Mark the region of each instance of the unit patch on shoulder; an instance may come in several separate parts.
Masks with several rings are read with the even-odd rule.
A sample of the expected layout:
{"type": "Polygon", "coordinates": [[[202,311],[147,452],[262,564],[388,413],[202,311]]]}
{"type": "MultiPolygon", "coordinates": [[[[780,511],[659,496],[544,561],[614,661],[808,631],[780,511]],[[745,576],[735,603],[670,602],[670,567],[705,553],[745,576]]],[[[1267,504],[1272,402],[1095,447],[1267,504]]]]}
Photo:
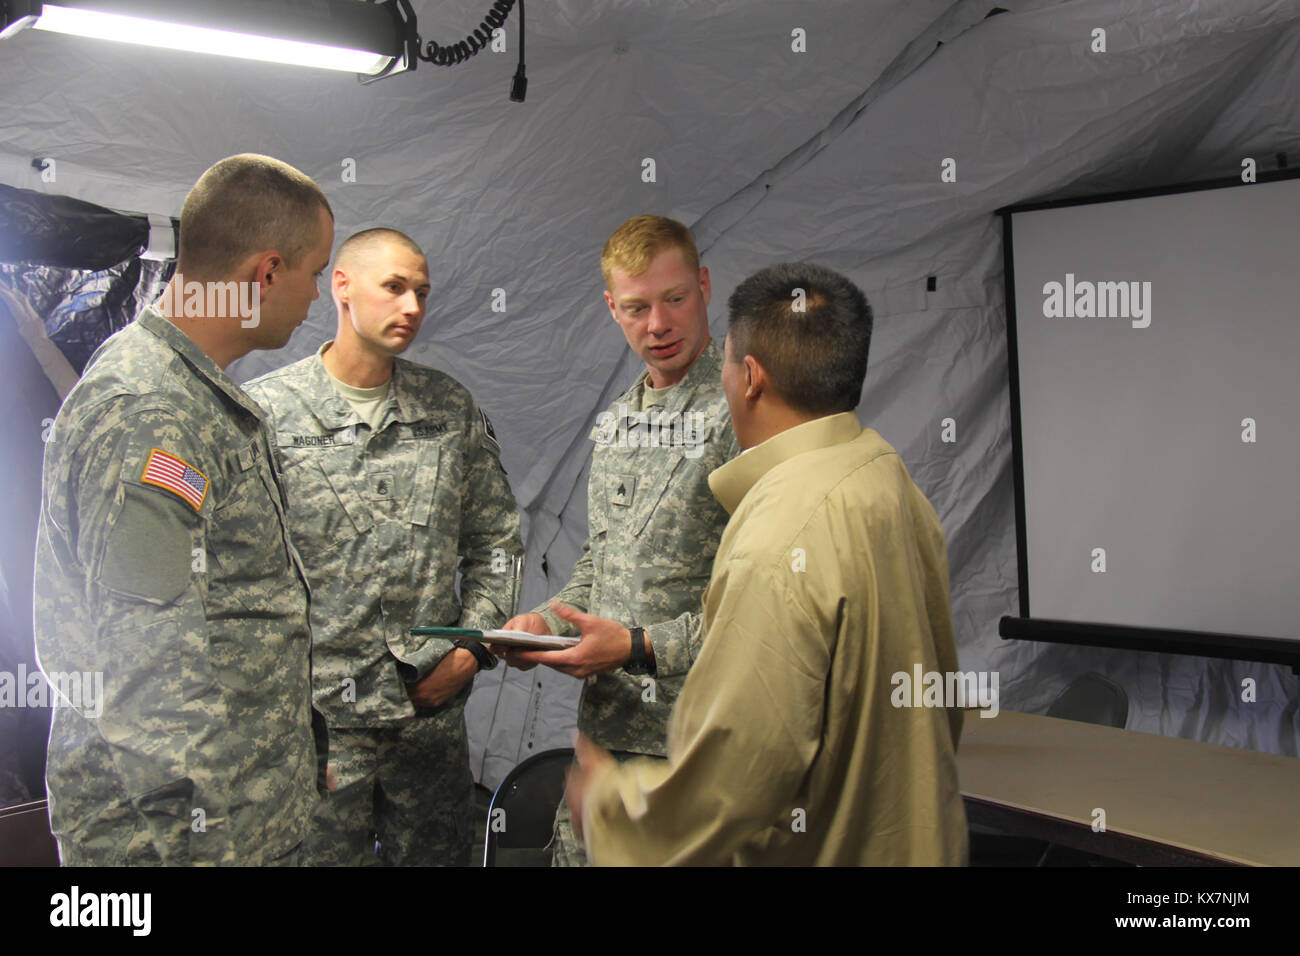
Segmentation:
{"type": "Polygon", "coordinates": [[[141,477],[141,481],[157,486],[173,493],[185,500],[197,511],[201,508],[208,489],[208,480],[205,475],[183,460],[155,447],[151,452],[141,477]]]}

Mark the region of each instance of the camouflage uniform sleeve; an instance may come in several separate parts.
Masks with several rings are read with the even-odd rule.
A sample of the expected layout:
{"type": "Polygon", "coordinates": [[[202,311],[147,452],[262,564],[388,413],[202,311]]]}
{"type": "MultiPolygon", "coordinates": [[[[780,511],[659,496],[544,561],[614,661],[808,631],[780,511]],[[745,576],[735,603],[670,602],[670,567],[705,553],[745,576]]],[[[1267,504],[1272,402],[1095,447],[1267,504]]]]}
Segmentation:
{"type": "Polygon", "coordinates": [[[685,612],[674,619],[645,627],[646,636],[650,639],[654,655],[654,677],[664,677],[685,674],[694,662],[702,645],[702,631],[703,617],[702,612],[685,612]]]}
{"type": "Polygon", "coordinates": [[[104,674],[101,713],[91,723],[106,743],[111,766],[103,769],[120,780],[164,864],[238,862],[230,837],[228,798],[223,769],[207,756],[248,747],[248,741],[221,741],[225,727],[207,663],[207,625],[195,562],[205,549],[205,516],[212,510],[214,456],[179,422],[175,408],[134,408],[108,416],[68,453],[64,502],[70,543],[85,572],[94,620],[82,632],[51,635],[51,643],[64,651],[58,656],[104,674]],[[180,468],[191,499],[165,486],[173,480],[164,468],[180,468]],[[202,810],[206,832],[191,831],[195,810],[202,810]]]}
{"type": "MultiPolygon", "coordinates": [[[[589,611],[591,591],[594,579],[594,565],[591,555],[591,540],[589,536],[584,544],[582,553],[573,569],[568,584],[553,598],[584,613],[589,611]]],[[[551,634],[562,636],[576,636],[580,632],[572,624],[559,618],[549,608],[549,600],[533,610],[546,620],[551,634]]]]}
{"type": "Polygon", "coordinates": [[[518,508],[500,459],[501,450],[486,414],[476,407],[471,410],[470,438],[467,444],[466,488],[463,498],[459,552],[461,556],[461,627],[480,629],[499,628],[512,613],[512,558],[522,553],[518,508]]]}

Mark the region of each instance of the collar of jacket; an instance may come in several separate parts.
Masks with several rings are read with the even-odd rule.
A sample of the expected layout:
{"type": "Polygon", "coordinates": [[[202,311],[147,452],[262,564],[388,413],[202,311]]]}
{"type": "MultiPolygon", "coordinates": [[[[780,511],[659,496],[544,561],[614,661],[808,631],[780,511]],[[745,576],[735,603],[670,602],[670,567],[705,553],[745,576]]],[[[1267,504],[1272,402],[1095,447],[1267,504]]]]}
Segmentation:
{"type": "MultiPolygon", "coordinates": [[[[340,396],[334,387],[332,377],[323,364],[323,354],[334,341],[329,339],[318,349],[310,364],[309,377],[310,394],[314,396],[329,396],[323,400],[312,401],[311,411],[326,430],[333,430],[352,424],[360,424],[362,420],[347,400],[340,396]]],[[[426,405],[417,388],[412,387],[412,363],[396,357],[380,430],[393,421],[405,423],[422,421],[432,416],[433,409],[426,405]]]]}
{"type": "Polygon", "coordinates": [[[713,494],[729,514],[733,513],[750,489],[773,468],[800,454],[852,441],[864,432],[855,412],[850,411],[817,418],[788,429],[773,436],[711,472],[708,481],[713,494]]]}
{"type": "Polygon", "coordinates": [[[188,336],[152,306],[147,306],[136,319],[137,324],[160,339],[183,359],[195,372],[260,421],[265,422],[266,415],[259,405],[254,401],[188,336]]]}
{"type": "MultiPolygon", "coordinates": [[[[716,342],[711,339],[680,382],[668,393],[662,406],[665,416],[686,409],[701,387],[712,385],[721,390],[720,375],[721,371],[722,353],[716,342]]],[[[618,401],[626,403],[631,410],[640,411],[644,392],[649,375],[648,370],[643,372],[631,388],[618,401]]]]}

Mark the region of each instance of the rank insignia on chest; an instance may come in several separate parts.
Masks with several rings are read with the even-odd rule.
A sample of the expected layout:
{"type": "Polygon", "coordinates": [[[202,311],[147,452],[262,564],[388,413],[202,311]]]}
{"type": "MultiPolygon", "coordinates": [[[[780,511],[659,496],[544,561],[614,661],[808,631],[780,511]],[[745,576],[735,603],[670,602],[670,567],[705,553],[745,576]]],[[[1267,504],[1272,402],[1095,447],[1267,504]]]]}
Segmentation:
{"type": "Polygon", "coordinates": [[[368,474],[368,482],[370,497],[374,500],[386,500],[394,497],[394,474],[390,472],[381,472],[368,474]]]}
{"type": "Polygon", "coordinates": [[[610,475],[608,479],[609,485],[609,504],[618,506],[631,507],[634,498],[636,475],[610,475]]]}

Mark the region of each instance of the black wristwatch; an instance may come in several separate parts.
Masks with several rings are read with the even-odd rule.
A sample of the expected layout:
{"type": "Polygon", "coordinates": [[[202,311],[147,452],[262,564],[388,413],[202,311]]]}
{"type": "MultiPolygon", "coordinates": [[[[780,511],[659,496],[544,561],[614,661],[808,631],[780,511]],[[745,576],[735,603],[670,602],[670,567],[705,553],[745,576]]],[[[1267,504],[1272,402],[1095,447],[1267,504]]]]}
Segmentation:
{"type": "Polygon", "coordinates": [[[490,670],[496,666],[497,658],[479,641],[458,640],[453,643],[455,647],[468,650],[475,657],[480,671],[490,670]]]}
{"type": "Polygon", "coordinates": [[[628,628],[631,634],[631,653],[622,668],[630,674],[649,674],[652,669],[651,663],[645,651],[645,628],[638,626],[628,628]]]}

